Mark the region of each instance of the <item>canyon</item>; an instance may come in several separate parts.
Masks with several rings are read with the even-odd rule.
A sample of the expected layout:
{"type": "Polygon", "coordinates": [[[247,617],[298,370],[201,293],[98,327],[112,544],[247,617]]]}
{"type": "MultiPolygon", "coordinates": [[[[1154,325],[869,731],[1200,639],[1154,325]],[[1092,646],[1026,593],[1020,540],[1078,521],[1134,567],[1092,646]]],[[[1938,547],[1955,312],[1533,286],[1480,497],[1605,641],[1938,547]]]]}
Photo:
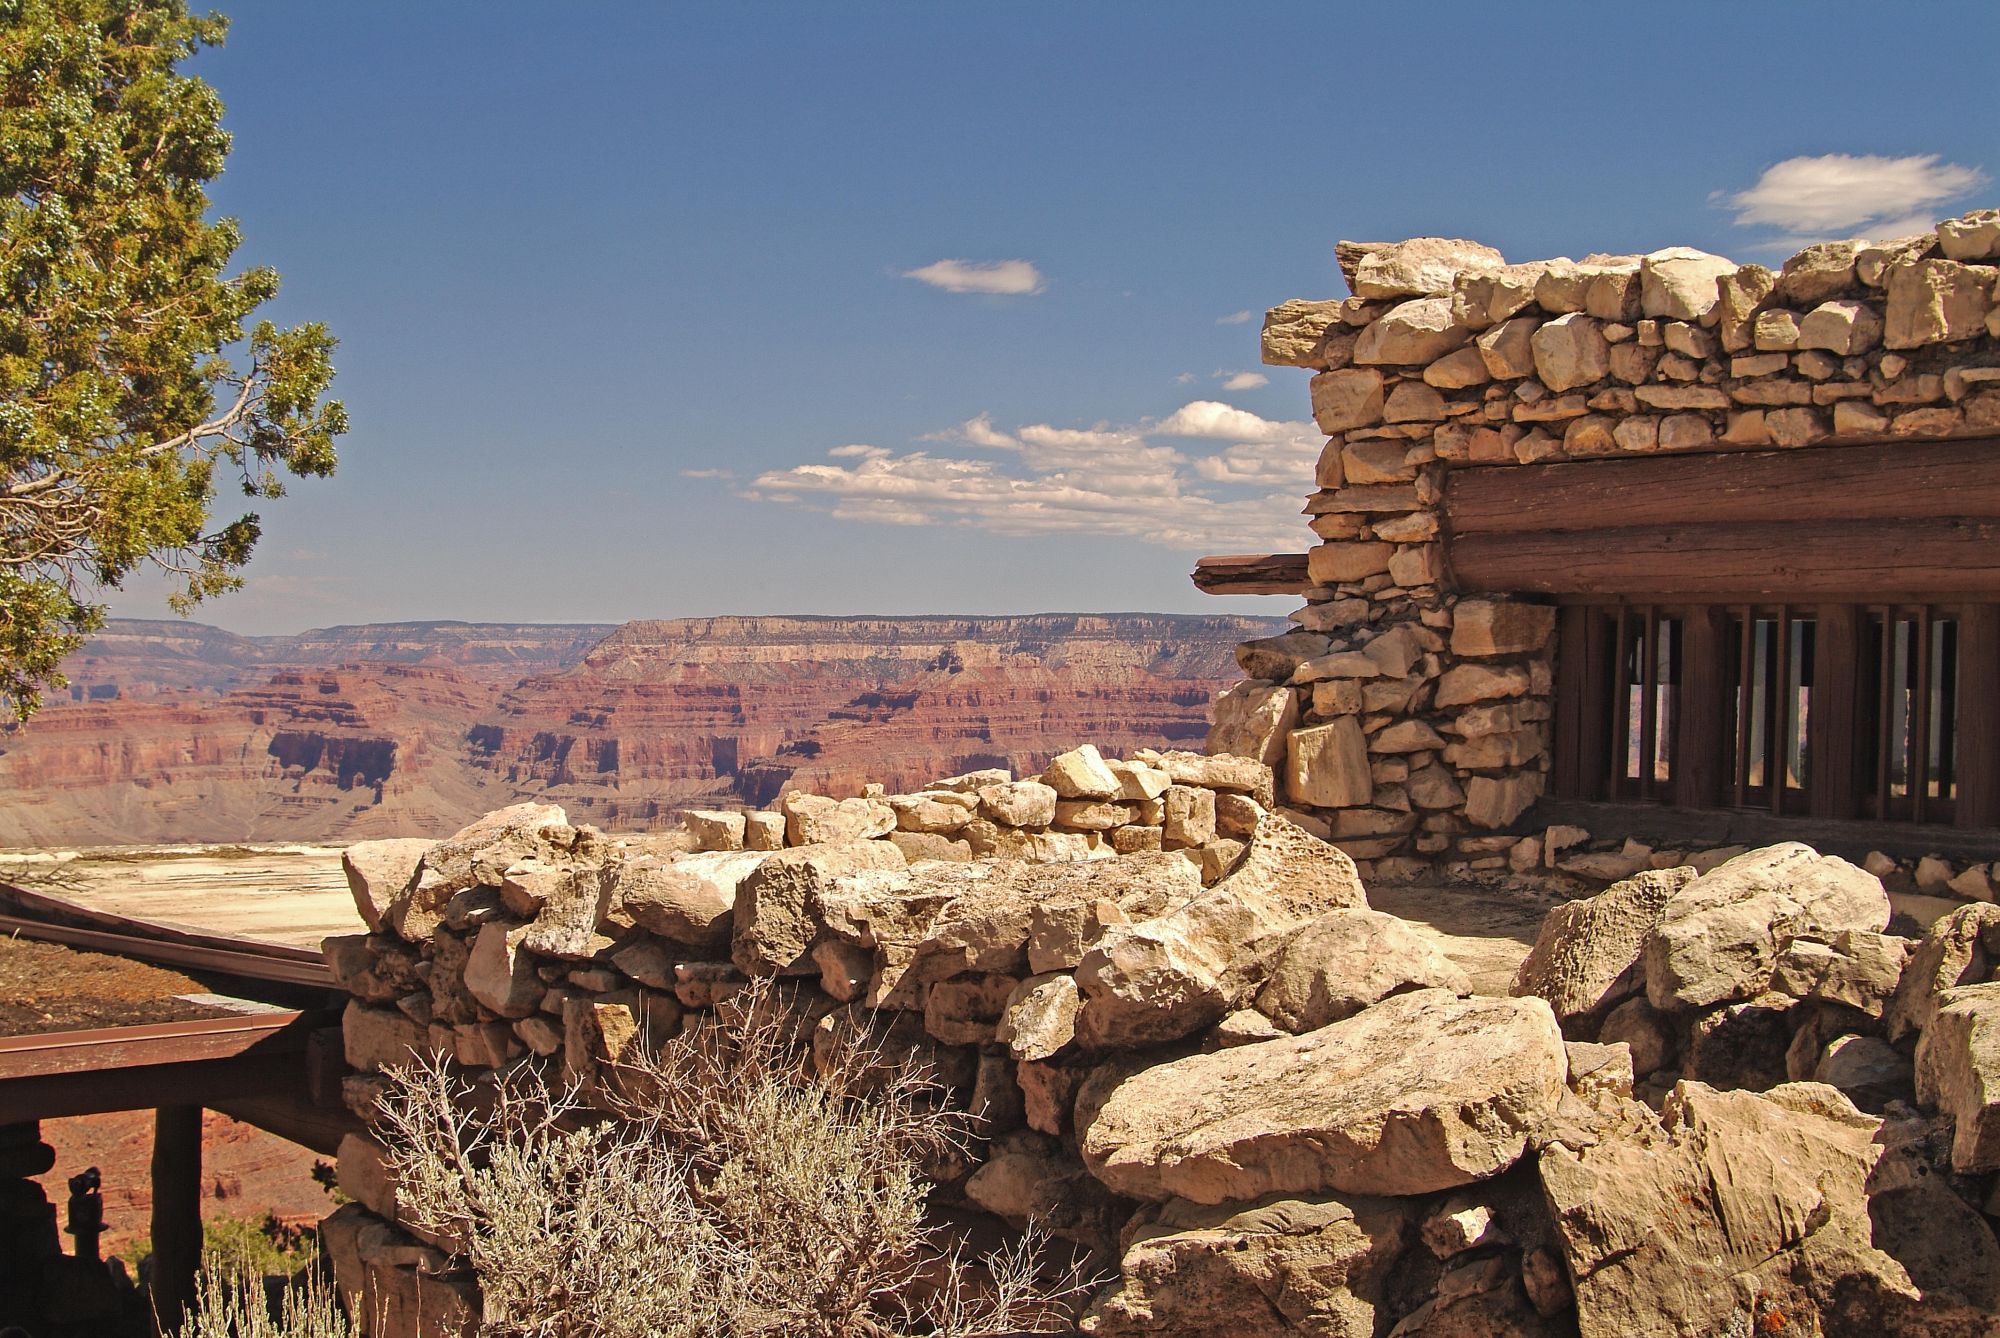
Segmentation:
{"type": "Polygon", "coordinates": [[[247,637],[194,623],[115,619],[65,666],[71,689],[27,724],[0,729],[0,844],[17,846],[249,840],[317,841],[449,832],[485,810],[529,797],[558,802],[599,825],[630,831],[671,827],[684,808],[767,803],[787,789],[857,794],[865,780],[895,785],[989,765],[1031,771],[1080,738],[1114,749],[1200,746],[1214,693],[1236,679],[1235,644],[1276,630],[1276,620],[1228,616],[1046,614],[1019,616],[806,617],[747,616],[584,624],[397,623],[326,628],[291,636],[247,637]]]}

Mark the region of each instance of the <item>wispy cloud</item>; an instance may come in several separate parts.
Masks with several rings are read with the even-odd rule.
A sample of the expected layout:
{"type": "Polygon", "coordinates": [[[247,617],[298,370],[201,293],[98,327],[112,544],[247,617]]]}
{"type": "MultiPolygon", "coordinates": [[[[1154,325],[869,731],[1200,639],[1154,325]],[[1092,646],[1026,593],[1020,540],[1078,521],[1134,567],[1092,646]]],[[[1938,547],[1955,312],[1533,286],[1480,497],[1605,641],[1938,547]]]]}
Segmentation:
{"type": "Polygon", "coordinates": [[[1041,292],[1046,286],[1045,276],[1032,262],[1021,259],[993,261],[970,261],[959,259],[942,259],[931,264],[902,272],[904,276],[950,292],[1010,295],[1031,295],[1041,292]]]}
{"type": "Polygon", "coordinates": [[[1216,376],[1222,380],[1222,390],[1227,391],[1239,391],[1263,387],[1269,384],[1268,376],[1258,371],[1238,371],[1236,372],[1218,372],[1216,376]]]}
{"type": "Polygon", "coordinates": [[[1247,309],[1243,309],[1217,318],[1215,324],[1220,325],[1234,325],[1247,323],[1253,319],[1253,313],[1247,309]]]}
{"type": "Polygon", "coordinates": [[[736,476],[734,471],[722,468],[694,468],[681,471],[682,476],[691,479],[718,481],[732,481],[736,476]]]}
{"type": "Polygon", "coordinates": [[[1774,230],[1785,244],[1852,236],[1888,238],[1932,227],[1943,207],[1987,185],[1989,178],[1981,168],[1942,161],[1937,154],[1903,156],[1830,154],[1790,158],[1767,167],[1753,186],[1737,192],[1717,192],[1711,200],[1734,211],[1737,225],[1774,230]]]}
{"type": "Polygon", "coordinates": [[[762,473],[741,491],[745,497],[822,509],[839,518],[876,524],[965,526],[1011,537],[1067,533],[1115,536],[1173,548],[1203,550],[1296,548],[1312,541],[1298,518],[1299,500],[1309,490],[1322,439],[1309,423],[1276,423],[1216,401],[1194,401],[1158,422],[1067,427],[1034,422],[1003,431],[984,412],[923,440],[1000,452],[996,457],[851,445],[830,450],[826,460],[762,473]],[[1164,436],[1206,445],[1182,447],[1156,440],[1164,436]]]}

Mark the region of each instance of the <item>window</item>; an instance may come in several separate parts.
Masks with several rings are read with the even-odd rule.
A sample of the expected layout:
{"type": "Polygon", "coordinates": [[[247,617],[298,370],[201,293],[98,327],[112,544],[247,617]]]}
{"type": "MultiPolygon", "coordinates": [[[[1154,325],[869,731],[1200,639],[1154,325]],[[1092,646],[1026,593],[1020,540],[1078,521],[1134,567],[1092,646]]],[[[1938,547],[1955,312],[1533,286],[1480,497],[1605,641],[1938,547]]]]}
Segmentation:
{"type": "Polygon", "coordinates": [[[1774,814],[1987,827],[2000,825],[2000,609],[1995,606],[1569,604],[1559,622],[1552,792],[1559,797],[1767,811],[1774,814]]]}

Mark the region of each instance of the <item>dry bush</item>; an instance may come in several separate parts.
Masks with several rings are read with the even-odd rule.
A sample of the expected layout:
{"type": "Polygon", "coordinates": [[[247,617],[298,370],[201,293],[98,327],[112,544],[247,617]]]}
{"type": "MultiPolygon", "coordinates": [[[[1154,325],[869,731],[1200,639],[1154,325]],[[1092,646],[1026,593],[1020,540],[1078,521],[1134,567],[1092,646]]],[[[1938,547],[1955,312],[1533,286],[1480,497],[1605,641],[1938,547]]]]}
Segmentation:
{"type": "Polygon", "coordinates": [[[758,988],[608,1077],[621,1119],[600,1119],[531,1063],[517,1066],[478,1093],[438,1060],[396,1073],[385,1126],[404,1216],[468,1263],[482,1290],[485,1333],[543,1338],[753,1338],[958,1338],[1071,1330],[1071,1302],[1084,1290],[1075,1270],[1049,1278],[1038,1236],[977,1259],[948,1244],[928,1218],[924,1162],[968,1134],[967,1118],[943,1109],[938,1089],[914,1058],[887,1056],[865,1037],[820,1037],[811,1055],[771,991],[758,988]]]}
{"type": "Polygon", "coordinates": [[[358,1338],[358,1331],[350,1324],[336,1298],[334,1288],[318,1268],[309,1265],[297,1280],[284,1287],[277,1316],[270,1314],[264,1267],[247,1252],[207,1252],[195,1302],[174,1338],[358,1338]]]}

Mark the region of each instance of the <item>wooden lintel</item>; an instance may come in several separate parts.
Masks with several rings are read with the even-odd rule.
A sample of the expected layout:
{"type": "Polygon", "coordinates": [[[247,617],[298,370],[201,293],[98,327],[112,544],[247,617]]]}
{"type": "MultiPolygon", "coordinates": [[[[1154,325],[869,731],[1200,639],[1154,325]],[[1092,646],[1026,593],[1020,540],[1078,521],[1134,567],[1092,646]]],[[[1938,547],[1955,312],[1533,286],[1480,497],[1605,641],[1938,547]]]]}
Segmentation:
{"type": "Polygon", "coordinates": [[[1527,467],[1499,466],[1456,469],[1446,477],[1445,509],[1453,536],[1569,530],[1617,530],[1656,526],[1792,520],[1825,522],[1923,517],[1945,506],[1956,516],[2000,520],[2000,439],[1878,445],[1576,461],[1527,467]]]}
{"type": "Polygon", "coordinates": [[[1899,520],[1776,519],[1758,522],[1698,523],[1512,533],[1454,533],[1446,551],[1452,583],[1460,591],[1694,599],[1751,594],[1791,600],[1877,599],[1886,586],[1931,592],[1948,598],[1991,597],[2000,591],[2000,520],[1959,515],[1899,520]]]}
{"type": "Polygon", "coordinates": [[[1198,589],[1211,594],[1301,594],[1311,587],[1306,554],[1258,554],[1206,556],[1198,559],[1192,578],[1198,589]]]}

